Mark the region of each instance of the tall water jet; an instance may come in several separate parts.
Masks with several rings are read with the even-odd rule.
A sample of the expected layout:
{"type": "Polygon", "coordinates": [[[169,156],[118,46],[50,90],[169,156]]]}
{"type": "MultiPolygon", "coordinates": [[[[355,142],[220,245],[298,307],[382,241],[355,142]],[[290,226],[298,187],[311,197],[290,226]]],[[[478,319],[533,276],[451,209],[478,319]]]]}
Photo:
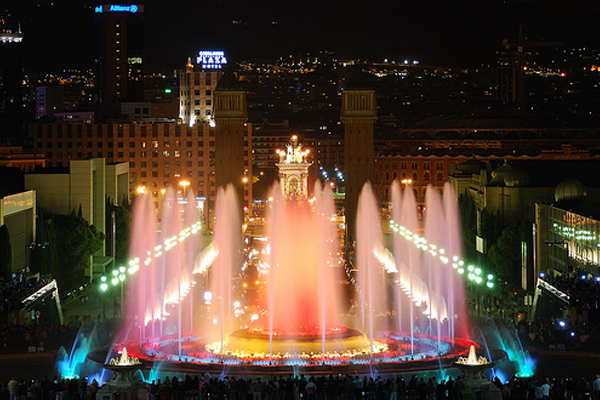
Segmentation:
{"type": "Polygon", "coordinates": [[[233,311],[232,284],[234,272],[241,267],[242,231],[240,204],[238,204],[236,188],[232,185],[228,185],[225,189],[219,188],[217,196],[216,209],[215,235],[214,242],[219,253],[210,274],[210,286],[212,293],[212,301],[215,305],[213,315],[213,321],[217,322],[218,328],[218,334],[221,344],[221,351],[223,351],[226,336],[233,328],[233,311]]]}
{"type": "Polygon", "coordinates": [[[357,214],[356,243],[357,241],[355,265],[358,271],[359,291],[358,295],[361,299],[363,305],[361,313],[362,319],[362,328],[367,331],[370,342],[371,354],[373,350],[373,339],[375,332],[375,324],[374,317],[385,310],[386,306],[382,292],[387,288],[381,284],[383,271],[380,263],[375,256],[375,252],[379,251],[382,246],[380,218],[378,212],[378,207],[369,182],[363,188],[359,197],[357,214]]]}
{"type": "MultiPolygon", "coordinates": [[[[328,327],[339,326],[341,313],[337,303],[340,297],[339,280],[335,276],[340,270],[337,260],[338,254],[337,241],[334,235],[334,226],[331,220],[334,211],[331,193],[327,187],[322,194],[320,188],[316,194],[313,212],[309,201],[285,200],[278,186],[272,190],[272,200],[269,212],[268,237],[270,252],[268,259],[269,266],[266,279],[268,288],[269,330],[272,334],[287,335],[295,334],[304,335],[313,335],[328,327]]],[[[262,322],[257,321],[256,328],[261,329],[268,327],[262,322]]]]}

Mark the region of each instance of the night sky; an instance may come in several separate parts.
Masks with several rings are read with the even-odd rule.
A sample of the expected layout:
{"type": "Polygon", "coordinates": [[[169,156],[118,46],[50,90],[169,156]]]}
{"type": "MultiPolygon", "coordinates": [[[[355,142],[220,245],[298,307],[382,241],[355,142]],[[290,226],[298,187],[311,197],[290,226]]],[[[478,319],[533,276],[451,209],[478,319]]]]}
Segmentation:
{"type": "MultiPolygon", "coordinates": [[[[145,5],[146,46],[146,64],[148,72],[164,72],[183,67],[188,56],[192,56],[202,49],[224,49],[232,60],[271,58],[321,50],[334,50],[340,55],[369,57],[373,59],[415,57],[428,64],[448,64],[462,66],[474,66],[494,60],[495,52],[502,50],[502,39],[516,40],[518,23],[523,22],[536,40],[563,41],[568,46],[600,48],[600,31],[596,28],[600,13],[600,2],[588,0],[573,0],[566,2],[555,0],[504,1],[498,0],[372,0],[368,2],[355,0],[258,1],[252,0],[146,0],[138,3],[145,5]]],[[[93,64],[93,6],[96,2],[76,0],[3,0],[11,21],[19,20],[24,35],[25,69],[35,73],[55,71],[66,68],[90,68],[93,64]]]]}

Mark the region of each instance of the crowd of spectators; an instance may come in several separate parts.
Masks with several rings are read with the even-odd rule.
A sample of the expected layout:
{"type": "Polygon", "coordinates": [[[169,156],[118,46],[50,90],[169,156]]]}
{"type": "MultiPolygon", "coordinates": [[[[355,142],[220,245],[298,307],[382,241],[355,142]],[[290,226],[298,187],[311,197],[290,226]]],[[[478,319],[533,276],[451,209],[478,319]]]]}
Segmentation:
{"type": "Polygon", "coordinates": [[[581,270],[576,270],[571,273],[553,277],[545,275],[544,279],[548,283],[569,296],[569,308],[564,319],[558,318],[543,320],[539,319],[530,324],[521,323],[518,330],[525,345],[549,347],[561,346],[573,350],[600,350],[600,280],[588,272],[581,270]]]}
{"type": "MultiPolygon", "coordinates": [[[[241,377],[232,377],[214,378],[207,374],[203,376],[188,376],[180,379],[175,376],[154,380],[146,385],[148,400],[187,400],[191,399],[206,400],[228,399],[235,400],[434,400],[463,400],[466,391],[465,384],[460,376],[456,378],[450,377],[439,380],[432,376],[422,376],[412,375],[406,379],[401,375],[385,378],[377,378],[346,375],[313,376],[307,377],[303,376],[241,377]]],[[[562,378],[547,378],[539,379],[534,376],[527,379],[514,379],[503,383],[496,376],[491,380],[504,400],[596,400],[600,392],[600,379],[597,375],[595,380],[562,378]]],[[[97,395],[101,387],[95,378],[90,382],[86,379],[48,379],[28,381],[12,379],[8,382],[0,384],[0,400],[97,400],[97,395]]]]}
{"type": "Polygon", "coordinates": [[[13,272],[10,279],[5,279],[0,276],[0,315],[1,315],[18,310],[22,307],[21,301],[48,283],[53,279],[49,276],[37,276],[27,278],[25,274],[21,272],[13,272]]]}

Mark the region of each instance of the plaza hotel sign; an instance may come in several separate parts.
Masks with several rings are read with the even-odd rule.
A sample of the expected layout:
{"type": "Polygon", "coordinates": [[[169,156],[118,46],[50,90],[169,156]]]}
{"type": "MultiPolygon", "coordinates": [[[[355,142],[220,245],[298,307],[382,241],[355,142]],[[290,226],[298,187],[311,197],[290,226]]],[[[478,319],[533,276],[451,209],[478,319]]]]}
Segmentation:
{"type": "Polygon", "coordinates": [[[227,64],[227,59],[226,59],[224,51],[199,51],[198,56],[196,62],[204,70],[214,69],[218,70],[223,68],[223,66],[227,64]]]}
{"type": "Polygon", "coordinates": [[[106,13],[110,12],[129,13],[138,13],[143,12],[143,5],[139,5],[133,4],[129,5],[106,4],[100,5],[95,7],[95,13],[106,13]]]}

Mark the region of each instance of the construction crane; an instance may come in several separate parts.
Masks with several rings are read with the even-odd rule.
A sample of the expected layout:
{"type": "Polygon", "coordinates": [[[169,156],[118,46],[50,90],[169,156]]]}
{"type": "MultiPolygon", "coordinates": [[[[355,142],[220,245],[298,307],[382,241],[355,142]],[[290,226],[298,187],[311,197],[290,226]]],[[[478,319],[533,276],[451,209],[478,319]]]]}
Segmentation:
{"type": "Polygon", "coordinates": [[[516,42],[511,42],[507,39],[503,39],[503,45],[509,56],[513,62],[505,72],[510,72],[503,79],[501,74],[501,79],[505,86],[500,97],[506,103],[516,103],[521,110],[524,110],[526,103],[525,76],[526,67],[525,60],[526,55],[529,54],[528,49],[532,48],[549,47],[560,47],[565,44],[562,42],[553,42],[547,41],[537,35],[540,40],[527,40],[524,36],[524,25],[520,23],[516,42]]]}

